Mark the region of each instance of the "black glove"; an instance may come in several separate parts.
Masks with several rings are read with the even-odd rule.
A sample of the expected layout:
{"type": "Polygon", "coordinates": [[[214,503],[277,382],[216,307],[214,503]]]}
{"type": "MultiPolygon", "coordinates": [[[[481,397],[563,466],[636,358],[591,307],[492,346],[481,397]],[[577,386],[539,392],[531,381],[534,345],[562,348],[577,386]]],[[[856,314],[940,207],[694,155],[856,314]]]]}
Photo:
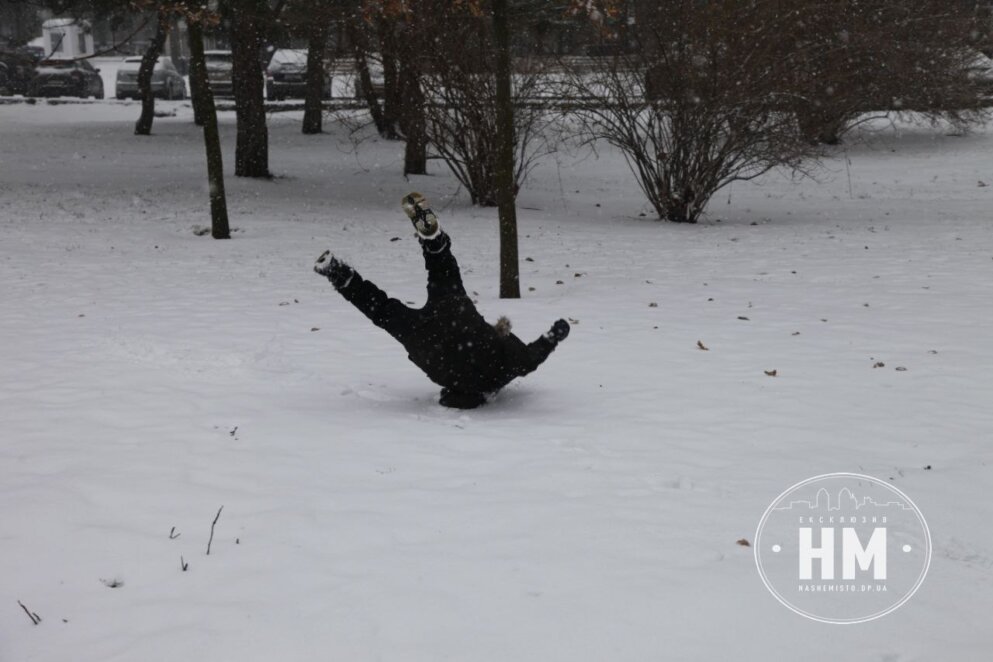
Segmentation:
{"type": "Polygon", "coordinates": [[[543,336],[548,340],[556,344],[567,338],[570,332],[570,325],[565,319],[559,319],[553,324],[551,329],[543,336]]]}
{"type": "Polygon", "coordinates": [[[354,274],[354,270],[350,266],[339,260],[333,255],[329,251],[325,251],[317,260],[314,267],[314,271],[320,275],[329,279],[332,284],[336,289],[341,290],[349,284],[354,274]]]}

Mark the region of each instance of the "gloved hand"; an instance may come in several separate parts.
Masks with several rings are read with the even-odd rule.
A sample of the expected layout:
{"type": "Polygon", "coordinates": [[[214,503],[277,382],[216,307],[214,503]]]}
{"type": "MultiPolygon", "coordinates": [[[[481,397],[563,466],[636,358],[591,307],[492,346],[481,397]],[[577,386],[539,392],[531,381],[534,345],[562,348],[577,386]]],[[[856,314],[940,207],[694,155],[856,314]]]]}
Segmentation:
{"type": "Polygon", "coordinates": [[[543,336],[548,340],[556,344],[567,338],[570,332],[570,325],[565,319],[559,319],[553,324],[551,329],[543,336]]]}
{"type": "Polygon", "coordinates": [[[354,270],[350,266],[339,260],[329,251],[324,251],[314,264],[314,272],[329,279],[332,284],[336,289],[341,290],[349,284],[354,274],[354,270]]]}

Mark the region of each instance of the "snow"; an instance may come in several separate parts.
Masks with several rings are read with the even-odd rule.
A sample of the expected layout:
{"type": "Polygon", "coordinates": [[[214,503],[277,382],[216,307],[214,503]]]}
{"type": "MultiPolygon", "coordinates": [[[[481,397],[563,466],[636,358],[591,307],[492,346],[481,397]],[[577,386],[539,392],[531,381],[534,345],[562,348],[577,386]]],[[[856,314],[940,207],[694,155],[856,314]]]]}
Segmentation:
{"type": "Polygon", "coordinates": [[[826,160],[812,182],[779,174],[723,192],[698,227],[654,223],[618,153],[566,151],[542,166],[519,198],[523,300],[498,299],[496,210],[474,208],[438,163],[431,176],[402,179],[402,144],[369,139],[355,149],[335,122],[324,136],[300,136],[298,112],[270,117],[272,182],[233,178],[233,114],[221,114],[233,240],[215,241],[191,230],[209,223],[202,141],[185,103],[175,102],[177,117],[157,118],[152,137],[133,137],[134,105],[0,106],[0,430],[0,661],[309,660],[789,660],[987,660],[992,643],[993,541],[990,537],[993,373],[992,130],[949,136],[942,127],[880,126],[826,160]],[[841,628],[805,620],[784,608],[765,590],[746,546],[765,508],[782,491],[804,477],[849,470],[890,480],[922,507],[936,550],[929,577],[908,604],[876,622],[841,628]],[[535,338],[560,316],[574,319],[572,334],[539,370],[472,412],[449,410],[395,342],[372,326],[310,271],[314,259],[328,246],[393,295],[418,304],[424,300],[422,262],[398,199],[415,188],[433,201],[481,309],[490,320],[507,313],[521,337],[535,338]],[[44,619],[34,626],[17,601],[44,619]],[[210,525],[222,505],[209,556],[210,525]]]}

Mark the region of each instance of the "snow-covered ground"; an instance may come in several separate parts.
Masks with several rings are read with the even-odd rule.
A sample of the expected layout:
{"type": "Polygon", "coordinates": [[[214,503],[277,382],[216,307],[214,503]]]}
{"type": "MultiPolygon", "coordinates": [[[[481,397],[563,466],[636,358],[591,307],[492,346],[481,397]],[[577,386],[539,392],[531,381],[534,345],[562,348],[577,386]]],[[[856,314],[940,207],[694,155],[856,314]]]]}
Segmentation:
{"type": "MultiPolygon", "coordinates": [[[[932,127],[885,127],[826,161],[815,182],[777,175],[721,193],[705,223],[692,227],[655,223],[617,153],[565,153],[542,167],[520,197],[523,300],[498,299],[495,210],[473,208],[439,163],[431,176],[402,179],[402,144],[370,140],[355,151],[334,123],[326,136],[302,137],[297,113],[270,119],[272,181],[227,180],[234,240],[195,236],[191,226],[209,224],[201,138],[182,103],[177,118],[157,119],[153,137],[131,136],[136,108],[117,104],[0,106],[0,660],[7,662],[231,660],[568,661],[646,660],[988,661],[993,640],[993,498],[993,131],[957,137],[932,127]],[[886,478],[913,498],[929,520],[936,550],[928,579],[906,606],[879,620],[847,628],[811,622],[785,609],[765,589],[746,546],[767,504],[795,481],[838,470],[886,478]],[[575,319],[572,335],[535,374],[510,386],[488,406],[467,413],[439,407],[436,392],[394,341],[371,325],[310,271],[313,259],[329,246],[390,292],[418,304],[424,299],[422,257],[396,201],[411,188],[433,199],[484,315],[510,315],[516,332],[530,340],[560,316],[575,319]],[[44,619],[34,626],[17,601],[44,619]],[[210,556],[204,554],[219,507],[210,556]]],[[[233,119],[224,114],[226,170],[233,166],[233,119]]]]}

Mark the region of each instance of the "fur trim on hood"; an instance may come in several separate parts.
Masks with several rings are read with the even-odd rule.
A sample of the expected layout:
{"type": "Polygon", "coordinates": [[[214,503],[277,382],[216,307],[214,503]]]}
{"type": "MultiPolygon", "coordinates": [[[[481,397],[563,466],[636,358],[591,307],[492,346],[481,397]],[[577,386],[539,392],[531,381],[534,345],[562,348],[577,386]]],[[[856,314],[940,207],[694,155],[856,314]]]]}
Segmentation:
{"type": "Polygon", "coordinates": [[[512,326],[510,320],[505,316],[501,316],[493,326],[498,336],[502,337],[506,337],[510,335],[512,326]]]}

